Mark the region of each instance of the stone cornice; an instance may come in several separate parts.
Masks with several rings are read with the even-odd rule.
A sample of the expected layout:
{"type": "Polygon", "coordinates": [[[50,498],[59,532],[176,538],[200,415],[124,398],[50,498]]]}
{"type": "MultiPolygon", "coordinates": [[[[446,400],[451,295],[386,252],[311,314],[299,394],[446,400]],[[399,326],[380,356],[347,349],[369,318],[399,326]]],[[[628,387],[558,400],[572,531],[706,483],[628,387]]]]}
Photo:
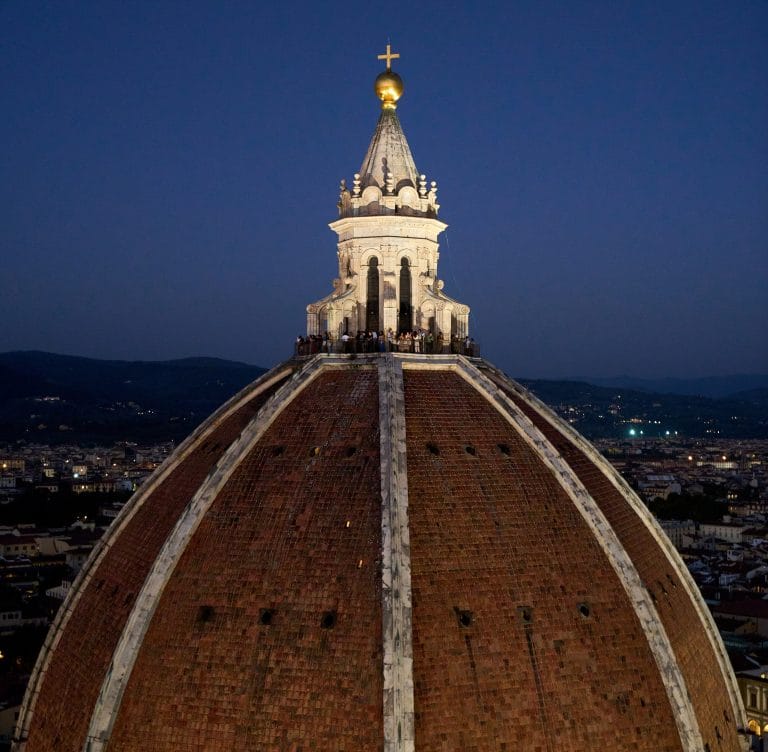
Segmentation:
{"type": "Polygon", "coordinates": [[[388,216],[345,217],[328,224],[339,236],[340,241],[344,241],[359,238],[408,238],[425,239],[436,242],[438,235],[447,228],[448,224],[437,219],[388,215],[388,216]]]}

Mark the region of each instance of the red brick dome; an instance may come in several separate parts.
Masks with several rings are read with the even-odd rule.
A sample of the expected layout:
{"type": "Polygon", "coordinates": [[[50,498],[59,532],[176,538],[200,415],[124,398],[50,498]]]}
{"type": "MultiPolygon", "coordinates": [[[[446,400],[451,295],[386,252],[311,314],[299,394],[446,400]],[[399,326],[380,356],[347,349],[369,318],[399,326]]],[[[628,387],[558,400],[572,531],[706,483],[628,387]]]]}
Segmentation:
{"type": "Polygon", "coordinates": [[[15,747],[26,752],[101,750],[424,750],[562,750],[733,751],[742,749],[737,731],[744,716],[720,639],[686,569],[641,502],[590,445],[522,388],[482,361],[459,356],[377,355],[359,357],[322,355],[278,367],[232,399],[196,431],[129,502],[83,570],[51,630],[23,706],[15,747]]]}

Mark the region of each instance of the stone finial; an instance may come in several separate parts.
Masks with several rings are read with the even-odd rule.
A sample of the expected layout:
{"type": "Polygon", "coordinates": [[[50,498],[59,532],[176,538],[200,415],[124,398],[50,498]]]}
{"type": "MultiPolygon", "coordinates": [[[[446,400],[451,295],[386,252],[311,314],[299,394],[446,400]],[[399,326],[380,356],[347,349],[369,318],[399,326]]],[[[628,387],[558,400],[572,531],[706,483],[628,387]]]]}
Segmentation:
{"type": "Polygon", "coordinates": [[[359,173],[355,173],[353,177],[353,188],[352,195],[355,197],[359,197],[361,192],[361,177],[359,173]]]}
{"type": "Polygon", "coordinates": [[[432,204],[436,204],[437,185],[436,181],[432,181],[430,189],[428,195],[430,200],[432,204]]]}
{"type": "Polygon", "coordinates": [[[422,198],[426,197],[427,193],[427,183],[425,174],[421,174],[419,177],[419,194],[422,198]]]}

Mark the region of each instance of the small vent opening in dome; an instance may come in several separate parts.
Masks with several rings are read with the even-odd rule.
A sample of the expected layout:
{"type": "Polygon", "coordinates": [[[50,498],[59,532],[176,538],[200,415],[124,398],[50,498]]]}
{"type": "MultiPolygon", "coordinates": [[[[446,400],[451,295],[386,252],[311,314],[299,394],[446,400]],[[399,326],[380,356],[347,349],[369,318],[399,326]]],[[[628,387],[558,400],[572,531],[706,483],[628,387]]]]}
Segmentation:
{"type": "Polygon", "coordinates": [[[455,607],[455,609],[460,627],[467,628],[473,625],[473,613],[468,610],[461,610],[455,607]]]}
{"type": "Polygon", "coordinates": [[[213,606],[209,605],[201,605],[198,610],[197,621],[201,623],[209,623],[214,619],[215,615],[215,610],[213,606]]]}
{"type": "Polygon", "coordinates": [[[272,448],[272,452],[273,456],[279,456],[283,455],[285,451],[285,447],[283,446],[275,446],[272,448]]]}
{"type": "Polygon", "coordinates": [[[528,606],[523,606],[518,609],[518,612],[523,622],[527,624],[532,622],[533,618],[533,611],[532,607],[528,606]]]}
{"type": "Polygon", "coordinates": [[[318,456],[320,453],[320,447],[318,446],[314,446],[316,447],[312,447],[309,451],[309,456],[312,457],[318,456]]]}
{"type": "Polygon", "coordinates": [[[669,574],[666,574],[667,578],[673,588],[677,588],[678,587],[677,583],[673,577],[669,574]]]}
{"type": "Polygon", "coordinates": [[[357,451],[357,447],[351,446],[346,449],[346,457],[351,457],[355,455],[357,451]]]}
{"type": "Polygon", "coordinates": [[[323,613],[320,623],[321,628],[326,629],[331,629],[335,627],[337,620],[337,616],[336,611],[328,611],[323,613]]]}
{"type": "Polygon", "coordinates": [[[220,451],[221,447],[220,442],[207,442],[200,448],[209,456],[216,454],[220,451]]]}
{"type": "Polygon", "coordinates": [[[498,443],[497,447],[500,453],[506,456],[510,456],[510,447],[506,444],[502,443],[498,443]]]}
{"type": "Polygon", "coordinates": [[[465,452],[469,455],[475,457],[477,456],[476,448],[474,446],[470,445],[466,445],[465,448],[465,452]]]}
{"type": "Polygon", "coordinates": [[[585,619],[589,618],[591,614],[591,609],[587,603],[580,603],[577,608],[580,615],[585,619]]]}
{"type": "Polygon", "coordinates": [[[429,452],[433,455],[438,456],[440,455],[440,451],[439,447],[435,444],[431,442],[430,442],[426,444],[426,446],[429,452]]]}
{"type": "Polygon", "coordinates": [[[260,613],[259,619],[259,623],[264,626],[268,626],[272,625],[275,613],[274,609],[262,609],[260,613]]]}

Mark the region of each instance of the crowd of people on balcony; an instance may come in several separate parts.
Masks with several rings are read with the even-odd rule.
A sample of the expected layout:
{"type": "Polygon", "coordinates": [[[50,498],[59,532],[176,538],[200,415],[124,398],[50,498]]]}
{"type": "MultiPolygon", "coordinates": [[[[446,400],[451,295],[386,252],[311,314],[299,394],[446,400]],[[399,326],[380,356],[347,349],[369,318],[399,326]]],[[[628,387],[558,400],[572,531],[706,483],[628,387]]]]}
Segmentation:
{"type": "Polygon", "coordinates": [[[340,338],[334,338],[327,332],[321,335],[297,336],[295,343],[295,356],[306,356],[321,353],[342,353],[357,354],[393,352],[424,354],[460,354],[472,357],[479,355],[479,349],[473,338],[468,336],[464,338],[453,336],[447,339],[439,330],[435,335],[432,331],[422,329],[397,333],[389,328],[386,333],[382,331],[358,331],[355,336],[345,332],[340,338]]]}

